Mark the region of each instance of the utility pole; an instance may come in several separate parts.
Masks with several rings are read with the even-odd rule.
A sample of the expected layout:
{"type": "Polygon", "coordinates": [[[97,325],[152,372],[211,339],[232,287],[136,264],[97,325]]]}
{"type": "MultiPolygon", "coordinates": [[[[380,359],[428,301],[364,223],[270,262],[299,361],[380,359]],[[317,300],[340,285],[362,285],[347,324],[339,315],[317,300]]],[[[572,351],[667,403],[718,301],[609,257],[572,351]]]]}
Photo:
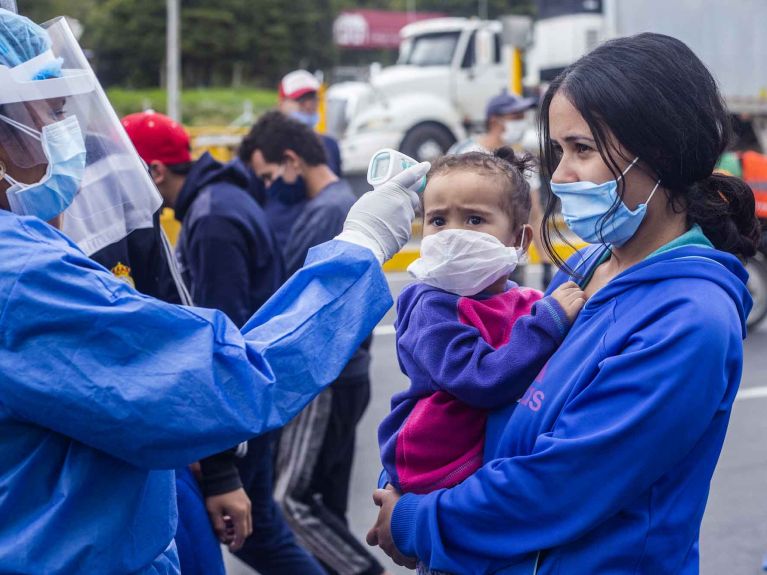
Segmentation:
{"type": "Polygon", "coordinates": [[[524,50],[530,45],[532,36],[532,18],[525,16],[511,16],[503,16],[501,20],[502,26],[502,37],[506,53],[510,64],[509,87],[511,92],[520,95],[522,94],[523,90],[522,74],[523,70],[523,60],[522,55],[524,50]]]}
{"type": "Polygon", "coordinates": [[[167,72],[166,77],[167,103],[167,115],[180,123],[181,120],[180,91],[180,72],[181,62],[179,34],[180,30],[180,0],[167,0],[167,20],[166,53],[167,72]]]}
{"type": "Polygon", "coordinates": [[[414,20],[416,11],[416,0],[407,0],[407,7],[406,9],[408,17],[408,21],[410,21],[414,20]]]}
{"type": "Polygon", "coordinates": [[[480,20],[488,20],[488,4],[487,0],[478,0],[479,4],[478,13],[480,20]]]}

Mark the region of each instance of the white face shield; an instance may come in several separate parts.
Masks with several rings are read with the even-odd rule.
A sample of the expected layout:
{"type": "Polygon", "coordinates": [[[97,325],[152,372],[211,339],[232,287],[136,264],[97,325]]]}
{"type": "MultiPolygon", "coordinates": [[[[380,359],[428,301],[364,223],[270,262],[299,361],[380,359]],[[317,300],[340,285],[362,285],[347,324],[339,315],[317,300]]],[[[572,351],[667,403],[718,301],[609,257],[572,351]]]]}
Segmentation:
{"type": "MultiPolygon", "coordinates": [[[[52,173],[56,176],[56,155],[40,136],[55,124],[73,127],[71,118],[76,118],[85,149],[85,168],[76,172],[80,182],[75,197],[61,204],[67,206],[62,213],[61,228],[88,255],[122,239],[134,230],[153,226],[152,216],[163,203],[143,163],[139,158],[104,93],[65,19],[59,18],[42,25],[48,37],[47,49],[15,66],[0,66],[0,148],[11,165],[7,166],[8,175],[18,183],[19,196],[23,199],[24,191],[50,182],[52,173]],[[44,166],[46,175],[39,183],[23,178],[25,171],[39,167],[36,173],[41,173],[44,166]]],[[[9,34],[8,30],[0,28],[0,42],[3,34],[9,34]]],[[[13,42],[19,43],[17,33],[13,42]]]]}

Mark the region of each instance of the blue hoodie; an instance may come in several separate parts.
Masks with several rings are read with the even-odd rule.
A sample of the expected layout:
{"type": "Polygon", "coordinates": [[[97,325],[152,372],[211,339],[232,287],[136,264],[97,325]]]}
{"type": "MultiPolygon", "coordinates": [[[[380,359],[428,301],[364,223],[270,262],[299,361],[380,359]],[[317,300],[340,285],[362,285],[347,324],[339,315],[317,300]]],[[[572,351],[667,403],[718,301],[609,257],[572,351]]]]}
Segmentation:
{"type": "Polygon", "coordinates": [[[220,309],[239,327],[273,294],[286,278],[282,255],[277,246],[264,211],[249,192],[250,178],[243,164],[238,161],[221,164],[206,153],[196,162],[187,176],[176,202],[175,217],[183,223],[178,245],[179,264],[191,291],[195,306],[220,309]]]}
{"type": "MultiPolygon", "coordinates": [[[[494,415],[487,429],[488,462],[461,485],[424,495],[405,494],[395,508],[391,526],[396,545],[405,555],[418,557],[432,568],[458,574],[511,573],[566,574],[596,573],[625,574],[698,574],[698,537],[711,479],[721,449],[742,369],[742,346],[751,299],[746,287],[747,273],[736,257],[716,250],[709,245],[670,246],[618,275],[588,301],[563,343],[516,407],[494,415]]],[[[591,247],[568,262],[587,278],[600,259],[603,248],[591,247]]],[[[550,290],[571,278],[560,272],[550,290]]]]}

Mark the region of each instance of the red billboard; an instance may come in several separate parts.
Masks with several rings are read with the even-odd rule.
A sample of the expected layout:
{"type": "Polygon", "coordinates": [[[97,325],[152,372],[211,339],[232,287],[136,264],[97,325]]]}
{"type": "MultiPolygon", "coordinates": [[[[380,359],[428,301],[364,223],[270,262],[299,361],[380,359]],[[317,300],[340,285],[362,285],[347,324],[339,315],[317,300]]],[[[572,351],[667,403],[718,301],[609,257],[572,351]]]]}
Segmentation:
{"type": "Polygon", "coordinates": [[[442,17],[445,14],[434,12],[400,12],[377,10],[362,9],[345,11],[336,18],[333,28],[334,41],[337,46],[349,49],[395,49],[399,46],[401,29],[408,24],[418,21],[442,17]]]}

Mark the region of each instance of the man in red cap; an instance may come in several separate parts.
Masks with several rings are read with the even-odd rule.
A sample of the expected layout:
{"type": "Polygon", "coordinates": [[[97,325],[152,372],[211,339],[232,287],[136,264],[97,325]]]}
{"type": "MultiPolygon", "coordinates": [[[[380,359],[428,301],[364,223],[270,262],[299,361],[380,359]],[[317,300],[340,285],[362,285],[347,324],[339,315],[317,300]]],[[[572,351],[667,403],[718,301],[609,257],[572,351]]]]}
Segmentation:
{"type": "MultiPolygon", "coordinates": [[[[249,174],[239,161],[220,164],[207,153],[194,162],[191,157],[189,136],[180,124],[160,113],[144,112],[126,116],[122,123],[142,159],[146,162],[166,205],[175,210],[175,216],[182,224],[177,253],[182,273],[190,288],[193,302],[197,306],[221,309],[240,328],[285,280],[283,261],[262,209],[248,191],[249,174]]],[[[243,488],[234,448],[201,461],[201,487],[209,517],[218,538],[234,551],[240,548],[253,529],[251,503],[243,488]]],[[[187,490],[196,488],[187,469],[179,470],[179,531],[188,533],[188,539],[178,538],[180,560],[184,573],[206,573],[222,569],[221,557],[217,546],[202,553],[205,526],[193,523],[194,495],[187,490]],[[201,560],[216,563],[215,567],[201,565],[201,560]]],[[[244,464],[270,474],[271,439],[268,435],[252,440],[244,464]]],[[[254,502],[256,506],[275,505],[268,491],[266,502],[254,502]]]]}
{"type": "MultiPolygon", "coordinates": [[[[315,76],[305,70],[297,70],[289,73],[283,77],[279,85],[279,108],[282,113],[299,121],[312,129],[316,129],[320,119],[318,111],[320,83],[315,76]]],[[[339,146],[335,139],[325,134],[319,134],[327,155],[327,164],[337,176],[342,177],[342,163],[339,146]]]]}

